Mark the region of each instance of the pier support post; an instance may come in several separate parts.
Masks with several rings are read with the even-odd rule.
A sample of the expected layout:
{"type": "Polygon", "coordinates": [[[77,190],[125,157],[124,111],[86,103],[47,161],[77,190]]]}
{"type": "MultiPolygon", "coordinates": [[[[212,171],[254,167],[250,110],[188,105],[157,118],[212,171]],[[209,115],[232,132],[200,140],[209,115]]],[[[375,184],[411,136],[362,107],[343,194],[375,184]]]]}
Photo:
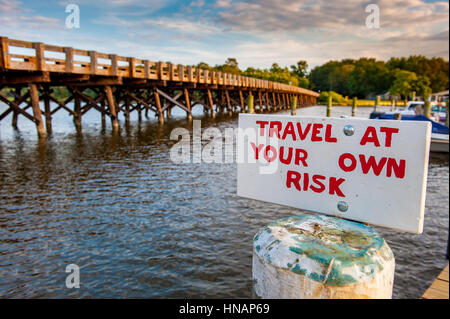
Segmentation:
{"type": "MultiPolygon", "coordinates": [[[[17,125],[19,112],[18,112],[15,110],[13,110],[12,119],[12,123],[11,123],[14,130],[17,130],[18,128],[18,126],[17,125]]],[[[15,91],[15,99],[19,99],[19,98],[21,95],[21,88],[16,88],[15,91]]]]}
{"type": "Polygon", "coordinates": [[[209,89],[207,89],[207,94],[208,102],[210,109],[212,119],[213,118],[215,118],[215,113],[213,100],[211,90],[209,89]]]}
{"type": "Polygon", "coordinates": [[[52,116],[51,112],[50,99],[49,94],[50,96],[51,92],[47,86],[44,91],[44,109],[45,113],[46,129],[47,133],[50,134],[52,133],[52,116]]]}
{"type": "Polygon", "coordinates": [[[253,269],[254,291],[260,298],[293,299],[388,299],[392,297],[395,263],[394,255],[384,239],[373,229],[363,224],[334,217],[313,215],[304,215],[285,218],[275,221],[259,230],[253,240],[253,269]]]}
{"type": "MultiPolygon", "coordinates": [[[[104,112],[105,111],[101,112],[101,121],[102,129],[105,129],[106,127],[106,117],[104,112]]],[[[105,104],[103,99],[101,102],[101,109],[104,110],[105,110],[105,104]]]]}
{"type": "Polygon", "coordinates": [[[81,121],[82,121],[81,106],[81,100],[77,93],[76,95],[75,93],[74,100],[74,110],[73,121],[77,131],[80,131],[82,126],[81,121]]]}
{"type": "Polygon", "coordinates": [[[243,96],[242,90],[239,90],[239,95],[241,110],[242,113],[246,113],[246,109],[243,96]]]}
{"type": "Polygon", "coordinates": [[[327,104],[326,115],[327,117],[331,117],[332,103],[332,96],[330,95],[329,94],[327,104]]]}
{"type": "Polygon", "coordinates": [[[250,91],[250,95],[249,93],[247,101],[248,107],[248,111],[250,114],[254,114],[255,113],[254,110],[254,106],[253,104],[254,100],[253,96],[250,91]]]}
{"type": "Polygon", "coordinates": [[[295,95],[291,97],[291,115],[296,115],[297,101],[297,95],[296,97],[295,95]]]}
{"type": "Polygon", "coordinates": [[[357,106],[357,97],[355,97],[357,96],[353,97],[352,106],[352,112],[351,116],[354,117],[356,116],[357,106]]]}
{"type": "Polygon", "coordinates": [[[29,90],[32,108],[33,114],[36,121],[36,127],[38,135],[41,139],[46,137],[46,133],[39,104],[39,95],[37,87],[37,85],[33,83],[29,85],[29,90]]]}
{"type": "Polygon", "coordinates": [[[111,87],[108,84],[106,87],[105,85],[106,96],[110,112],[111,116],[111,120],[112,126],[114,131],[118,130],[119,126],[118,120],[115,103],[114,96],[113,96],[111,87]]]}
{"type": "Polygon", "coordinates": [[[187,118],[189,121],[192,120],[191,107],[190,99],[188,90],[185,87],[184,91],[185,103],[186,107],[188,110],[187,114],[187,118]]]}
{"type": "Polygon", "coordinates": [[[154,96],[156,105],[158,111],[158,115],[159,123],[162,124],[164,123],[164,118],[161,105],[160,97],[158,92],[155,88],[154,92],[154,96]]]}

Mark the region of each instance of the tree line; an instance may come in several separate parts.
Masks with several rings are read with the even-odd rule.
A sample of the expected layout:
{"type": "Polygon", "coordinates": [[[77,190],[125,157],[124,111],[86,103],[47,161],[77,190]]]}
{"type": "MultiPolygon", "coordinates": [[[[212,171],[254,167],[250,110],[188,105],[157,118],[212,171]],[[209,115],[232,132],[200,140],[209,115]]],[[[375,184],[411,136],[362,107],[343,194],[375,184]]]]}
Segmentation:
{"type": "Polygon", "coordinates": [[[374,58],[346,59],[339,61],[330,61],[322,65],[314,67],[308,72],[308,62],[301,60],[289,67],[282,67],[275,63],[269,68],[264,69],[249,67],[244,70],[240,70],[237,60],[233,58],[228,58],[223,65],[210,66],[204,62],[198,63],[195,67],[241,75],[288,84],[318,91],[333,91],[345,96],[363,98],[371,94],[375,95],[387,92],[405,99],[414,91],[420,96],[426,96],[433,92],[443,91],[449,88],[449,62],[439,57],[428,58],[424,56],[410,56],[408,57],[392,58],[385,62],[374,58]]]}

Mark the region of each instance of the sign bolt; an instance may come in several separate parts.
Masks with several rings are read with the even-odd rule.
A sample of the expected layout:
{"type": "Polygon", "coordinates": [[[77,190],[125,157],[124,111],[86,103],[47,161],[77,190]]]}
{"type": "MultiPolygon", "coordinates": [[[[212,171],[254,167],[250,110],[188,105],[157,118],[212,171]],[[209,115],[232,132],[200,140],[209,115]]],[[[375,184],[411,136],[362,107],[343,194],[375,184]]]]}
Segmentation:
{"type": "Polygon", "coordinates": [[[343,130],[345,135],[347,136],[351,136],[353,135],[355,131],[353,127],[354,126],[348,125],[346,125],[343,130]]]}
{"type": "Polygon", "coordinates": [[[348,210],[348,206],[347,202],[343,201],[339,201],[337,205],[337,206],[339,210],[339,211],[344,212],[346,212],[348,210]]]}

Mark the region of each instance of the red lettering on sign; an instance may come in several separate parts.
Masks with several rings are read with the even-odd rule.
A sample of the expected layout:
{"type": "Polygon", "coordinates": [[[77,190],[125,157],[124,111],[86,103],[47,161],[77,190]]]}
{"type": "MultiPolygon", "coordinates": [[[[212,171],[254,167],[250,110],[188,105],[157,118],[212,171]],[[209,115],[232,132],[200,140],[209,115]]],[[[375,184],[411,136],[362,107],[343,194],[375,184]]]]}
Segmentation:
{"type": "Polygon", "coordinates": [[[274,131],[279,139],[280,137],[279,131],[280,132],[282,128],[282,123],[279,121],[272,121],[270,122],[269,131],[269,137],[273,137],[273,136],[274,131]],[[276,125],[276,129],[275,127],[276,125]]]}
{"type": "Polygon", "coordinates": [[[259,154],[260,150],[264,147],[264,144],[261,144],[256,147],[256,145],[252,142],[250,142],[250,144],[252,147],[255,153],[255,158],[256,160],[259,159],[259,154]]]}
{"type": "Polygon", "coordinates": [[[289,133],[292,137],[292,140],[295,141],[296,139],[294,127],[292,122],[288,122],[284,130],[283,137],[282,135],[282,140],[284,140],[289,133]]]}
{"type": "Polygon", "coordinates": [[[318,123],[314,123],[313,126],[312,134],[311,139],[312,142],[317,142],[322,141],[322,137],[318,136],[319,133],[320,135],[320,130],[323,126],[323,124],[318,123]]]}
{"type": "Polygon", "coordinates": [[[291,188],[291,184],[293,184],[295,188],[299,191],[301,191],[300,184],[300,182],[301,174],[295,171],[290,170],[289,169],[287,173],[287,177],[286,184],[287,188],[291,188]]]}
{"type": "Polygon", "coordinates": [[[396,128],[384,127],[380,127],[380,132],[385,133],[385,146],[387,147],[391,147],[392,138],[392,134],[394,133],[398,133],[400,129],[396,128]]]}
{"type": "Polygon", "coordinates": [[[317,193],[321,193],[325,190],[325,186],[321,181],[321,180],[325,180],[326,177],[321,175],[313,175],[312,178],[313,183],[318,186],[311,185],[310,188],[312,190],[317,193]]]}
{"type": "Polygon", "coordinates": [[[311,128],[311,123],[308,123],[304,131],[302,131],[301,123],[299,122],[296,123],[296,124],[300,140],[305,140],[311,128]]]}
{"type": "Polygon", "coordinates": [[[356,168],[357,164],[357,161],[355,157],[350,153],[343,153],[339,158],[339,162],[338,160],[339,166],[343,171],[348,172],[352,171],[356,168]],[[345,160],[347,159],[351,160],[351,163],[348,167],[345,163],[345,160]]]}
{"type": "Polygon", "coordinates": [[[260,136],[264,136],[265,126],[265,125],[269,123],[268,121],[256,121],[256,124],[259,124],[260,128],[260,136]]]}
{"type": "Polygon", "coordinates": [[[379,176],[383,168],[387,161],[387,157],[382,157],[378,163],[377,164],[375,157],[371,155],[367,161],[365,155],[360,154],[359,157],[361,165],[362,170],[364,174],[369,174],[367,173],[372,169],[375,175],[379,176]]]}
{"type": "Polygon", "coordinates": [[[337,142],[337,138],[331,136],[331,132],[332,126],[331,124],[327,124],[326,127],[325,137],[325,141],[331,143],[335,143],[337,142]]]}
{"type": "Polygon", "coordinates": [[[339,186],[346,180],[342,178],[336,179],[335,177],[331,177],[329,181],[329,194],[332,195],[336,194],[337,196],[341,197],[345,197],[345,196],[342,192],[339,187],[339,186]]]}
{"type": "Polygon", "coordinates": [[[264,154],[264,156],[267,161],[267,162],[271,162],[275,160],[277,157],[277,153],[276,148],[271,145],[267,145],[264,154]],[[272,156],[269,156],[268,153],[271,152],[272,154],[272,156]]]}
{"type": "Polygon", "coordinates": [[[280,162],[287,165],[289,165],[291,163],[292,157],[292,149],[290,146],[288,149],[288,157],[286,158],[284,158],[284,146],[282,146],[281,145],[279,154],[280,162]]]}
{"type": "Polygon", "coordinates": [[[368,126],[365,133],[364,134],[363,138],[361,140],[360,145],[364,145],[367,143],[372,143],[377,147],[381,146],[380,145],[376,131],[375,127],[371,126],[368,126]]]}
{"type": "Polygon", "coordinates": [[[300,160],[305,168],[306,167],[308,166],[306,162],[307,157],[308,155],[306,151],[302,149],[296,149],[295,154],[295,164],[299,166],[300,160]]]}
{"type": "Polygon", "coordinates": [[[397,164],[397,162],[395,159],[391,158],[389,158],[387,162],[387,171],[386,175],[387,177],[391,177],[392,173],[392,169],[393,170],[396,177],[401,179],[405,177],[405,175],[406,161],[403,159],[401,159],[399,164],[397,164]]]}

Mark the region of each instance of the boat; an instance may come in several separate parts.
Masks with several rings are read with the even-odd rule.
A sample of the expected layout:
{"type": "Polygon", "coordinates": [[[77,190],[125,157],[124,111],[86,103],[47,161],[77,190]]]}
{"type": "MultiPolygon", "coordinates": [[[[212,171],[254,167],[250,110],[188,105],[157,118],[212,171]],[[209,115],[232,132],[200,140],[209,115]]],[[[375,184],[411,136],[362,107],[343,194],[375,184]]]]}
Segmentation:
{"type": "MultiPolygon", "coordinates": [[[[449,127],[446,126],[438,122],[428,118],[422,114],[418,115],[402,114],[400,120],[413,121],[428,121],[432,123],[432,130],[431,139],[430,152],[439,153],[449,153],[449,127]]],[[[370,118],[372,119],[395,120],[394,113],[392,112],[380,113],[382,112],[373,112],[370,118]]]]}
{"type": "MultiPolygon", "coordinates": [[[[392,111],[384,112],[384,114],[401,114],[403,118],[403,116],[413,116],[423,114],[425,101],[410,101],[406,107],[397,107],[392,111]]],[[[443,109],[439,103],[435,102],[431,102],[431,117],[434,121],[439,122],[443,121],[445,124],[445,117],[446,115],[445,110],[445,106],[443,109]]]]}

